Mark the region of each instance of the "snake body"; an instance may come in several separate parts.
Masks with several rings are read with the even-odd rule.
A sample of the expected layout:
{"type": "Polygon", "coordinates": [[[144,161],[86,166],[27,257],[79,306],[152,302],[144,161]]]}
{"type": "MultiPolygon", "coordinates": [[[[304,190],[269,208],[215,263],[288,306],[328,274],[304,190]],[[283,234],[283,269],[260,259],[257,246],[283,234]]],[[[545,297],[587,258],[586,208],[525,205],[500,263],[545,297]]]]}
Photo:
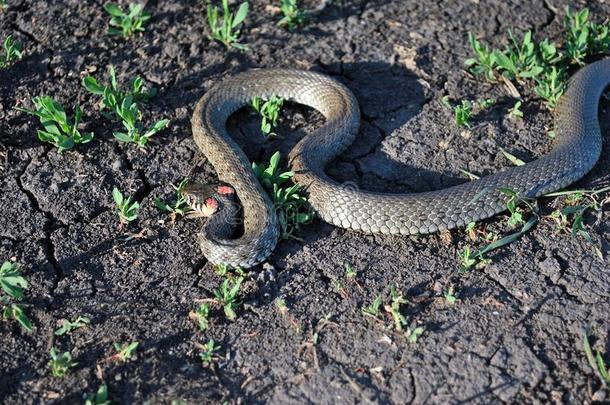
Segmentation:
{"type": "Polygon", "coordinates": [[[499,189],[508,187],[522,197],[534,198],[567,186],[585,175],[595,164],[601,153],[602,139],[598,118],[599,99],[610,80],[610,58],[598,61],[579,70],[572,78],[556,109],[555,127],[557,143],[551,152],[532,162],[442,190],[409,194],[391,194],[355,190],[337,183],[325,174],[325,166],[352,143],[359,129],[360,113],[356,98],[344,85],[333,79],[315,72],[285,69],[252,70],[227,78],[215,85],[199,100],[192,118],[192,128],[195,142],[217,171],[220,180],[233,186],[243,208],[243,235],[233,240],[221,235],[214,235],[213,228],[205,229],[199,238],[202,250],[209,262],[249,268],[266,259],[274,249],[279,237],[278,221],[271,201],[255,177],[248,158],[226,131],[226,122],[230,115],[250,102],[253,96],[268,98],[274,95],[318,110],[325,118],[324,125],[307,135],[294,147],[289,156],[290,167],[295,173],[295,181],[303,187],[313,208],[322,220],[339,227],[370,233],[413,235],[431,233],[458,227],[493,216],[505,210],[507,198],[499,189]]]}

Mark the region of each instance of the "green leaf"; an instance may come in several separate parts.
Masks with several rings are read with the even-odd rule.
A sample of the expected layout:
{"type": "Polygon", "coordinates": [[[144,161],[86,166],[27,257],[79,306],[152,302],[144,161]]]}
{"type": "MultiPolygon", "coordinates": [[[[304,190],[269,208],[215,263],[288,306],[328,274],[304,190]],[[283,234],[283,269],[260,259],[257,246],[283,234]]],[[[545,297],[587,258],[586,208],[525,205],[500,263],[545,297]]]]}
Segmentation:
{"type": "Polygon", "coordinates": [[[127,134],[123,132],[113,132],[113,136],[120,141],[128,143],[133,142],[133,139],[127,134]]]}
{"type": "Polygon", "coordinates": [[[243,2],[240,6],[238,10],[232,23],[231,28],[235,28],[236,27],[244,21],[247,15],[249,6],[247,2],[243,2]]]}
{"type": "Polygon", "coordinates": [[[103,95],[106,88],[105,86],[100,85],[94,77],[90,76],[87,76],[83,78],[82,83],[85,88],[90,92],[97,95],[103,95]]]}
{"type": "Polygon", "coordinates": [[[126,15],[124,13],[117,5],[113,3],[107,3],[103,6],[105,10],[105,11],[114,17],[122,17],[126,15]]]}
{"type": "Polygon", "coordinates": [[[118,206],[121,206],[122,205],[124,200],[123,196],[119,190],[115,187],[114,187],[112,191],[113,198],[115,202],[118,206]]]}

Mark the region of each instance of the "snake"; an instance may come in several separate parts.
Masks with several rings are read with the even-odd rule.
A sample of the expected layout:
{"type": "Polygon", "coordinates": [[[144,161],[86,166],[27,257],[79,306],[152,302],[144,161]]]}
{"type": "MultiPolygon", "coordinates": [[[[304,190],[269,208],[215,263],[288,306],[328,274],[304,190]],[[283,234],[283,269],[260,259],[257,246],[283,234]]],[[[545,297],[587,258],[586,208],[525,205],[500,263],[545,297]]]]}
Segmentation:
{"type": "Polygon", "coordinates": [[[593,168],[601,154],[602,137],[598,116],[600,98],[610,82],[610,58],[605,58],[579,69],[570,79],[555,108],[555,143],[550,152],[530,162],[443,189],[416,193],[385,193],[360,190],[349,184],[340,184],[325,173],[326,166],[353,142],[359,130],[360,112],[356,97],[346,86],[334,78],[312,71],[272,68],[248,70],[225,78],[210,87],[196,104],[191,121],[194,141],[216,171],[220,182],[226,185],[218,188],[191,186],[183,190],[189,202],[201,208],[207,200],[216,202],[214,209],[198,236],[202,252],[210,263],[250,268],[266,260],[272,253],[280,237],[278,217],[271,199],[257,179],[248,158],[228,132],[226,125],[228,118],[239,109],[248,105],[254,96],[266,99],[275,96],[316,109],[324,118],[324,124],[306,135],[293,147],[288,156],[288,163],[294,174],[293,179],[305,193],[309,203],[320,219],[337,227],[371,234],[412,235],[433,233],[460,227],[489,218],[507,210],[508,195],[503,189],[510,189],[521,198],[532,199],[563,188],[580,179],[593,168]],[[244,232],[234,238],[234,229],[228,224],[240,211],[234,207],[240,203],[244,232]]]}

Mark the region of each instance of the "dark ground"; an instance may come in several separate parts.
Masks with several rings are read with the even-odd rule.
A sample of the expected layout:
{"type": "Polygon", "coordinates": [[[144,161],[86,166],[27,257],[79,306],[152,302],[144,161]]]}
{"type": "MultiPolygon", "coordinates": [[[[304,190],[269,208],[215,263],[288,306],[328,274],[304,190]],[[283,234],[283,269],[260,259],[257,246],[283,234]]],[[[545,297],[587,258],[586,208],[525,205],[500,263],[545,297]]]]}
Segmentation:
{"type": "MultiPolygon", "coordinates": [[[[264,9],[268,1],[255,1],[242,37],[251,49],[245,53],[230,52],[205,37],[204,9],[199,1],[148,1],[153,18],[145,33],[127,41],[105,35],[108,18],[99,1],[9,1],[10,8],[0,15],[1,38],[12,32],[26,48],[26,58],[1,74],[0,130],[1,174],[0,259],[20,262],[30,285],[24,304],[36,330],[28,334],[15,322],[0,322],[0,403],[76,403],[99,386],[101,373],[114,403],[167,403],[180,398],[193,403],[304,403],[425,403],[541,403],[588,403],[600,386],[582,352],[581,330],[589,325],[594,347],[610,354],[610,274],[607,263],[610,246],[609,213],[607,207],[596,224],[588,217],[593,243],[558,232],[547,219],[521,240],[491,255],[492,263],[485,268],[458,276],[458,252],[471,242],[462,230],[451,232],[451,240],[434,235],[417,238],[371,236],[339,229],[316,221],[302,232],[303,241],[282,241],[266,266],[254,268],[244,288],[236,322],[228,322],[219,310],[212,314],[210,331],[200,333],[186,315],[223,282],[201,255],[196,242],[197,222],[180,220],[175,225],[151,203],[155,197],[170,199],[173,184],[194,170],[199,179],[213,180],[213,169],[203,162],[192,139],[189,120],[196,100],[222,76],[254,67],[293,66],[324,72],[346,83],[356,93],[364,115],[359,139],[329,171],[338,180],[355,182],[364,189],[399,191],[438,189],[464,180],[460,167],[482,175],[509,165],[499,152],[501,146],[527,161],[547,152],[553,143],[545,134],[552,126],[552,117],[538,100],[526,101],[524,121],[510,119],[507,112],[513,102],[500,87],[466,75],[462,62],[471,55],[466,32],[472,31],[499,47],[509,27],[561,42],[564,1],[450,1],[336,1],[308,25],[292,34],[275,26],[277,18],[264,9]],[[93,98],[79,84],[87,71],[106,82],[108,65],[113,63],[123,81],[140,74],[160,92],[145,109],[145,121],[169,117],[171,124],[146,151],[115,141],[110,133],[119,128],[100,116],[93,98]],[[46,93],[67,106],[84,105],[86,129],[95,131],[96,140],[63,154],[35,139],[38,121],[12,109],[46,93]],[[398,286],[410,303],[403,310],[411,326],[422,325],[426,330],[414,345],[382,323],[363,316],[360,309],[380,294],[387,303],[391,286],[398,286]],[[499,103],[475,119],[475,129],[466,133],[455,127],[451,113],[438,102],[445,95],[458,99],[497,98],[499,103]],[[120,232],[110,192],[115,185],[143,203],[138,220],[120,232]],[[47,365],[50,346],[71,351],[79,365],[63,379],[51,378],[47,365]],[[202,366],[195,344],[212,338],[223,347],[215,370],[202,366]],[[124,364],[103,361],[114,353],[113,342],[140,341],[136,359],[124,364]],[[58,319],[90,316],[92,324],[65,337],[53,338],[58,319]],[[461,299],[451,307],[441,296],[452,285],[461,299]],[[350,262],[358,272],[357,283],[345,279],[344,264],[350,262]],[[285,298],[289,314],[281,315],[273,301],[285,298]],[[126,237],[142,230],[143,238],[126,237]],[[339,292],[332,280],[344,285],[339,292]]],[[[264,142],[252,114],[243,113],[235,131],[252,160],[262,161],[278,148],[285,153],[316,115],[291,106],[280,128],[288,142],[264,142]]],[[[609,110],[605,102],[601,117],[606,140],[602,157],[594,170],[574,187],[600,187],[610,185],[609,110]]],[[[610,5],[579,1],[573,7],[589,6],[594,19],[609,15],[610,5]]],[[[488,229],[506,233],[503,217],[487,222],[488,229]]],[[[542,200],[543,214],[552,212],[555,202],[542,200]]]]}

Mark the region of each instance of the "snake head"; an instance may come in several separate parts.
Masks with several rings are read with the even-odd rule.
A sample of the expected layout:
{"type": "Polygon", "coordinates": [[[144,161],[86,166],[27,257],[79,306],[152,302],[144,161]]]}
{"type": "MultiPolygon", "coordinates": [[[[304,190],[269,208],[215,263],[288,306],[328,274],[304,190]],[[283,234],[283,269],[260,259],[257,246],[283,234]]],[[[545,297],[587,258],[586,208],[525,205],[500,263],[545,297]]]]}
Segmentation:
{"type": "Polygon", "coordinates": [[[216,184],[218,185],[192,183],[187,185],[183,188],[181,193],[187,204],[198,214],[202,216],[208,217],[217,212],[221,204],[233,201],[235,194],[234,190],[231,186],[216,184]]]}

